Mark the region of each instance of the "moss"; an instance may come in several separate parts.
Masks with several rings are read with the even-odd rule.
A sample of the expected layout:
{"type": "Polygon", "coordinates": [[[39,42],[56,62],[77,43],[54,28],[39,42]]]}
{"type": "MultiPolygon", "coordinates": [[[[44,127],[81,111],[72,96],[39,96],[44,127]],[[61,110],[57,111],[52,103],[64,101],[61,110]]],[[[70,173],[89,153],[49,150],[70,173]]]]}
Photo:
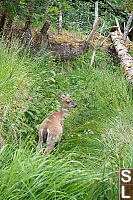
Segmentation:
{"type": "Polygon", "coordinates": [[[76,39],[68,35],[62,33],[58,34],[54,33],[54,34],[51,32],[48,33],[49,43],[55,44],[59,44],[58,45],[66,43],[70,45],[72,45],[72,47],[78,46],[82,45],[84,41],[79,39],[76,39]]]}

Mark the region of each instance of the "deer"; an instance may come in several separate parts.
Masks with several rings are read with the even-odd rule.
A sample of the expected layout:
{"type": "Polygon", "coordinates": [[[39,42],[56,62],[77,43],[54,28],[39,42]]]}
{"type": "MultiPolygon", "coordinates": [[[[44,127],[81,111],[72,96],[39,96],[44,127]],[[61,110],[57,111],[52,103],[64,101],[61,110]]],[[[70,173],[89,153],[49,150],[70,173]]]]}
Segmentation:
{"type": "Polygon", "coordinates": [[[63,133],[64,121],[64,120],[68,114],[70,108],[74,108],[78,107],[78,105],[74,103],[70,97],[69,92],[70,91],[67,91],[67,94],[64,98],[59,92],[58,95],[57,95],[60,100],[62,100],[62,104],[61,109],[59,112],[54,112],[44,120],[41,124],[39,128],[39,132],[38,134],[39,138],[38,143],[37,150],[40,151],[44,144],[45,141],[46,143],[46,147],[43,153],[43,155],[48,155],[52,151],[56,144],[60,144],[61,138],[63,133]]]}

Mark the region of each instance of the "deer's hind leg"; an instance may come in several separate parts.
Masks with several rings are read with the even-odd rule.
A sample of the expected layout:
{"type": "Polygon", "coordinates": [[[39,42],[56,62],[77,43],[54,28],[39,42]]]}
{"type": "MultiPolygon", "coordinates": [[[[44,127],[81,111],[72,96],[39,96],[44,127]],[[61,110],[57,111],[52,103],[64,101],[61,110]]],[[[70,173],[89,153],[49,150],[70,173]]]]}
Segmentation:
{"type": "Polygon", "coordinates": [[[38,133],[39,139],[37,147],[38,151],[43,147],[44,141],[46,141],[47,137],[47,130],[45,127],[43,130],[43,128],[39,130],[39,135],[38,133]]]}
{"type": "Polygon", "coordinates": [[[48,144],[47,144],[46,148],[43,154],[44,155],[48,155],[53,149],[55,145],[55,141],[52,141],[48,144]]]}
{"type": "Polygon", "coordinates": [[[54,134],[48,129],[47,130],[48,134],[47,135],[47,144],[44,152],[43,155],[48,155],[53,149],[56,143],[56,138],[54,134]]]}

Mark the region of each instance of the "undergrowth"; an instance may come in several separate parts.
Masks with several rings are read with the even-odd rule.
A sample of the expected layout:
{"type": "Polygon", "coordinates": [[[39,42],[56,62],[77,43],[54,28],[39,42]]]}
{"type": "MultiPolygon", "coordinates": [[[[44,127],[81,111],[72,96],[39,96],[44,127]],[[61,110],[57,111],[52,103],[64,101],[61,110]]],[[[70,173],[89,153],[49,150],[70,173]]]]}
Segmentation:
{"type": "Polygon", "coordinates": [[[120,167],[133,167],[132,152],[132,136],[133,132],[132,121],[132,88],[123,75],[121,71],[118,63],[113,63],[111,59],[105,52],[97,51],[94,64],[92,70],[90,68],[90,62],[92,54],[91,49],[87,54],[68,62],[55,61],[52,56],[47,53],[40,52],[34,57],[27,55],[19,45],[15,44],[11,47],[1,42],[0,49],[1,56],[0,69],[0,110],[1,114],[0,129],[3,142],[3,146],[0,151],[0,199],[61,199],[88,200],[86,199],[101,200],[105,199],[112,200],[118,199],[118,173],[120,167]],[[62,140],[59,146],[56,146],[52,153],[48,156],[44,157],[40,154],[36,155],[36,148],[38,140],[38,126],[51,112],[60,110],[60,103],[57,98],[58,91],[64,95],[69,88],[73,101],[78,104],[78,108],[70,111],[69,117],[65,120],[65,125],[62,140]]]}

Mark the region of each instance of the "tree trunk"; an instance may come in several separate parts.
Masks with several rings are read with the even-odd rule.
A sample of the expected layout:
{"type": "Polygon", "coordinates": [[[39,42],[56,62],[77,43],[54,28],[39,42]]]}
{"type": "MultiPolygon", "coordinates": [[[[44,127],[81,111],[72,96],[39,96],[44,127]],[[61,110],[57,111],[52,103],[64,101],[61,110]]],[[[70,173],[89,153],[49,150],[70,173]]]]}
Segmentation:
{"type": "Polygon", "coordinates": [[[4,23],[3,35],[5,39],[7,39],[11,40],[12,36],[12,28],[13,18],[14,20],[13,16],[11,16],[7,15],[6,18],[5,25],[4,23]]]}
{"type": "Polygon", "coordinates": [[[123,72],[124,70],[124,75],[129,79],[133,86],[133,60],[132,55],[131,57],[123,41],[122,40],[122,35],[119,33],[118,28],[118,26],[116,29],[112,27],[111,30],[115,30],[112,32],[110,32],[111,38],[113,42],[115,49],[118,54],[118,58],[120,59],[122,67],[123,72]]]}
{"type": "Polygon", "coordinates": [[[47,0],[46,6],[45,17],[47,20],[48,14],[49,2],[49,0],[47,0]]]}
{"type": "Polygon", "coordinates": [[[27,47],[30,43],[32,38],[31,29],[32,17],[34,10],[34,0],[32,0],[30,1],[29,10],[29,16],[27,18],[25,25],[24,40],[25,46],[27,47]]]}
{"type": "Polygon", "coordinates": [[[28,17],[26,22],[25,25],[25,29],[24,36],[25,46],[29,45],[32,37],[31,30],[31,21],[29,17],[28,17]]]}
{"type": "Polygon", "coordinates": [[[6,13],[4,12],[2,13],[1,13],[0,26],[0,32],[3,31],[4,26],[6,19],[6,13]]]}
{"type": "Polygon", "coordinates": [[[46,20],[46,22],[44,24],[43,29],[42,27],[41,32],[43,38],[43,42],[46,49],[48,45],[47,32],[50,26],[50,21],[46,20]]]}

